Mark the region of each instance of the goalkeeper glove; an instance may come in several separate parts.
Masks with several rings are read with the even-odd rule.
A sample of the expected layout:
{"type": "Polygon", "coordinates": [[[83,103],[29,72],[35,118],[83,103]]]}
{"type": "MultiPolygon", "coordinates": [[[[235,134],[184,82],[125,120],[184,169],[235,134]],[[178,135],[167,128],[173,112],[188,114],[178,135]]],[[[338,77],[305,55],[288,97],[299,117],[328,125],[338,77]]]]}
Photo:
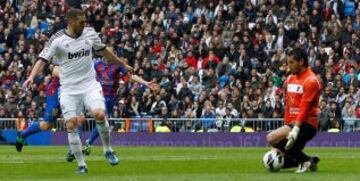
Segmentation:
{"type": "Polygon", "coordinates": [[[286,147],[285,145],[285,150],[289,150],[292,147],[296,140],[299,134],[300,128],[298,126],[294,126],[287,136],[288,141],[287,142],[286,147]]]}

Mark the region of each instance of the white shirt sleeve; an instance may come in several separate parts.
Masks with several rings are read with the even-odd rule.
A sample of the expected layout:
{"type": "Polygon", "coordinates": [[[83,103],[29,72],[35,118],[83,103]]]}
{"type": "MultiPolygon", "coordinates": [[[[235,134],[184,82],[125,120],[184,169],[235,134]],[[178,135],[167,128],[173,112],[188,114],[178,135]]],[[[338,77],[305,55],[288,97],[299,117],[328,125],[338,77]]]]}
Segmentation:
{"type": "Polygon", "coordinates": [[[103,43],[102,42],[99,36],[99,33],[96,32],[92,29],[90,30],[91,32],[89,39],[91,40],[92,44],[93,47],[95,51],[99,51],[106,48],[106,45],[103,43]]]}
{"type": "Polygon", "coordinates": [[[51,42],[43,48],[43,49],[39,55],[39,57],[44,59],[48,61],[50,61],[53,56],[55,55],[57,47],[56,42],[57,41],[53,41],[51,42]]]}

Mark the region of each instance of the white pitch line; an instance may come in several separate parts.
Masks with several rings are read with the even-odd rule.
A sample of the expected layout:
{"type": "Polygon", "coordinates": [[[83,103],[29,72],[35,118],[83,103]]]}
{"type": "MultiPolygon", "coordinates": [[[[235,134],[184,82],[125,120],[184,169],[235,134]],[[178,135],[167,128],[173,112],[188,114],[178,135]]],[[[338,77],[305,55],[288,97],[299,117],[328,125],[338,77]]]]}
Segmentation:
{"type": "Polygon", "coordinates": [[[26,162],[22,161],[0,161],[0,164],[23,164],[26,162]]]}
{"type": "MultiPolygon", "coordinates": [[[[168,160],[181,161],[192,160],[210,160],[223,159],[222,157],[210,156],[145,156],[141,157],[137,156],[130,156],[132,157],[127,157],[121,158],[120,156],[120,160],[139,161],[147,161],[168,160]]],[[[5,161],[6,160],[0,160],[0,165],[1,163],[6,164],[14,164],[35,163],[40,163],[38,162],[45,163],[57,163],[66,162],[65,158],[54,157],[52,158],[47,157],[44,159],[39,158],[33,159],[25,159],[17,158],[13,160],[9,160],[5,161]]],[[[88,161],[103,161],[106,159],[102,156],[90,156],[84,158],[88,161]]]]}
{"type": "MultiPolygon", "coordinates": [[[[173,161],[177,161],[200,160],[225,160],[234,159],[233,157],[225,156],[178,156],[173,156],[169,155],[171,156],[133,156],[121,157],[120,155],[119,159],[125,161],[162,161],[166,160],[173,161]]],[[[0,156],[0,164],[17,164],[40,163],[66,163],[65,157],[56,157],[46,156],[44,157],[39,157],[27,159],[22,157],[13,157],[1,158],[0,156]]],[[[325,158],[333,159],[337,160],[338,159],[356,159],[360,158],[360,155],[338,155],[334,156],[325,154],[327,155],[320,155],[325,161],[325,158]]],[[[91,155],[85,157],[86,161],[105,161],[105,158],[101,155],[91,155]]]]}

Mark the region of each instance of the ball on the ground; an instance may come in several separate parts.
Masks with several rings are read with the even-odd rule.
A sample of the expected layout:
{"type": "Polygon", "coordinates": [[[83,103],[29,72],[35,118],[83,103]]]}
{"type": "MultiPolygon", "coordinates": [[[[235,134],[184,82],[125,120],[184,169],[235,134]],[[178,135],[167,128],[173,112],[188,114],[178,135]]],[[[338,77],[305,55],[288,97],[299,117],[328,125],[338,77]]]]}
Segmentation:
{"type": "Polygon", "coordinates": [[[278,150],[274,149],[273,149],[269,151],[263,156],[263,164],[266,169],[271,172],[275,172],[280,170],[283,167],[284,163],[284,157],[283,153],[278,150]]]}

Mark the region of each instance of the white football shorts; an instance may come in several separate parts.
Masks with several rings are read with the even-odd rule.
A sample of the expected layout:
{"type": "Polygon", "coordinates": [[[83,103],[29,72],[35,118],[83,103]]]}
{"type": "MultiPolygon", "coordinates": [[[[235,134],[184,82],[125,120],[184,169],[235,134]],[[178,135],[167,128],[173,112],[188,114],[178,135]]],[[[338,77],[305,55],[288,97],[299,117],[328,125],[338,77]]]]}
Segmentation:
{"type": "Polygon", "coordinates": [[[68,91],[62,91],[60,88],[60,93],[59,95],[60,99],[60,103],[65,122],[72,118],[80,116],[83,111],[84,111],[84,107],[92,112],[96,109],[101,109],[105,110],[105,101],[100,83],[98,82],[97,82],[92,84],[89,88],[83,91],[81,92],[83,93],[74,94],[68,91]]]}

